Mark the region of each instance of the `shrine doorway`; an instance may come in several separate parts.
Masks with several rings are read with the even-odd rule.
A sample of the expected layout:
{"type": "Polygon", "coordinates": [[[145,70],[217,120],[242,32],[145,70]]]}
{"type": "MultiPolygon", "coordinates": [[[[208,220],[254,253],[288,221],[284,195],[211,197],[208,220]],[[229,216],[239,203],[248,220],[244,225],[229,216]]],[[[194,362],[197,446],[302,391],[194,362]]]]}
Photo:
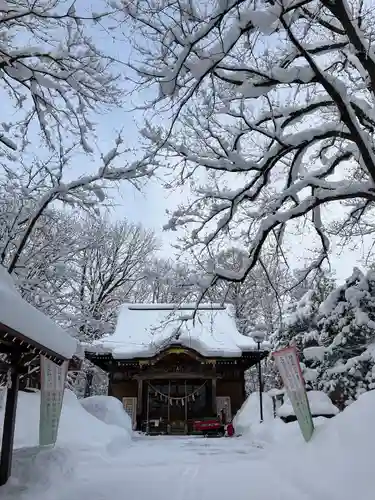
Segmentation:
{"type": "Polygon", "coordinates": [[[202,379],[182,379],[172,380],[155,380],[147,382],[148,386],[144,408],[146,409],[146,419],[148,432],[154,433],[179,434],[185,434],[190,432],[192,428],[192,420],[201,418],[212,415],[212,404],[210,398],[210,381],[202,379]]]}

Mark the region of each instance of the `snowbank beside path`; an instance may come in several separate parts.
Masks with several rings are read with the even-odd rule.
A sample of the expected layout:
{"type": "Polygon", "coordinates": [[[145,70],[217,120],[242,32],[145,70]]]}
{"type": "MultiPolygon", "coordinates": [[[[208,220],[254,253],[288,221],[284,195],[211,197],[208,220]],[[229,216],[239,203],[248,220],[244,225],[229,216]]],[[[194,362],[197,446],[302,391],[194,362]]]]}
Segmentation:
{"type": "MultiPolygon", "coordinates": [[[[78,448],[106,447],[114,441],[121,441],[121,443],[125,443],[131,439],[130,431],[122,426],[114,425],[110,425],[100,420],[88,412],[80,403],[76,396],[71,391],[65,390],[64,399],[57,442],[57,446],[64,446],[78,448]]],[[[19,396],[17,411],[15,438],[14,448],[38,446],[39,436],[40,393],[27,393],[21,392],[19,396]]],[[[2,434],[3,417],[4,407],[0,411],[0,431],[2,434]]],[[[114,418],[118,420],[118,414],[114,418]]]]}
{"type": "MultiPolygon", "coordinates": [[[[236,435],[248,440],[252,445],[259,446],[266,448],[273,444],[283,444],[288,447],[292,447],[294,443],[298,443],[303,439],[297,422],[286,424],[279,418],[274,418],[273,406],[272,399],[268,393],[263,393],[263,422],[260,424],[260,413],[259,392],[253,392],[248,397],[239,411],[233,419],[233,424],[235,429],[236,435]]],[[[314,418],[314,423],[317,428],[325,424],[326,418],[314,418]]]]}
{"type": "MultiPolygon", "coordinates": [[[[293,440],[293,446],[289,447],[289,441],[283,442],[283,448],[273,448],[273,453],[269,455],[270,459],[279,472],[283,473],[286,479],[292,480],[297,487],[303,492],[311,491],[311,498],[318,498],[322,500],[352,500],[357,497],[363,500],[373,500],[375,488],[372,459],[375,446],[374,417],[375,413],[375,390],[364,394],[354,403],[342,412],[331,419],[316,419],[319,423],[311,441],[306,444],[301,437],[299,441],[293,440]]],[[[297,424],[285,424],[286,427],[297,424]]]]}
{"type": "MultiPolygon", "coordinates": [[[[65,390],[63,406],[57,442],[54,448],[42,448],[38,446],[39,432],[40,393],[28,393],[20,392],[18,403],[14,447],[15,447],[11,479],[1,490],[1,499],[37,499],[45,491],[49,491],[50,498],[54,497],[54,492],[59,486],[63,487],[67,480],[72,481],[78,481],[77,471],[83,464],[96,462],[100,464],[108,464],[112,457],[121,453],[130,446],[131,432],[127,426],[128,417],[124,411],[124,418],[121,425],[109,425],[91,414],[84,408],[71,391],[65,390]]],[[[116,421],[120,424],[120,416],[118,411],[113,418],[109,415],[110,407],[108,409],[106,421],[116,421]]],[[[0,411],[0,438],[1,440],[4,413],[4,406],[0,411]]]]}

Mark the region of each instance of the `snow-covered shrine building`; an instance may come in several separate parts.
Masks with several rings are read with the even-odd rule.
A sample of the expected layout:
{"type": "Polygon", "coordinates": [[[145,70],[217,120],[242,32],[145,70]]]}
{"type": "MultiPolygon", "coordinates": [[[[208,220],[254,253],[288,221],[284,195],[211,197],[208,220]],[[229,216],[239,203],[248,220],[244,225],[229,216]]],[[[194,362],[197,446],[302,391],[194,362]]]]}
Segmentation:
{"type": "Polygon", "coordinates": [[[228,420],[238,411],[246,398],[244,372],[269,354],[264,345],[259,345],[252,338],[239,334],[234,319],[227,308],[217,305],[202,305],[196,310],[195,305],[147,304],[126,304],[121,307],[114,334],[86,348],[86,355],[93,363],[109,373],[109,393],[122,401],[126,410],[132,418],[134,428],[152,433],[185,434],[192,432],[194,420],[217,416],[223,409],[228,420]]]}

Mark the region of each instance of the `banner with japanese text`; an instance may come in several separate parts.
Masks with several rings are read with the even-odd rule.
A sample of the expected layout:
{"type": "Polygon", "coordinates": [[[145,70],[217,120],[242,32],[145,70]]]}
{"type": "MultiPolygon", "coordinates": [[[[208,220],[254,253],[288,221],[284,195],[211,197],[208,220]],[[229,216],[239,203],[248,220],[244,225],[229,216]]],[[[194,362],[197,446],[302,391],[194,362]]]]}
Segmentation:
{"type": "Polygon", "coordinates": [[[306,441],[310,440],[314,431],[314,426],[311,412],[304,381],[296,349],[293,347],[289,347],[275,352],[274,351],[273,356],[283,382],[288,396],[293,408],[303,436],[306,441]]]}
{"type": "Polygon", "coordinates": [[[66,379],[68,371],[68,361],[66,361],[60,366],[41,355],[40,360],[41,382],[40,424],[39,429],[39,442],[40,446],[54,445],[56,441],[62,406],[66,379]]]}

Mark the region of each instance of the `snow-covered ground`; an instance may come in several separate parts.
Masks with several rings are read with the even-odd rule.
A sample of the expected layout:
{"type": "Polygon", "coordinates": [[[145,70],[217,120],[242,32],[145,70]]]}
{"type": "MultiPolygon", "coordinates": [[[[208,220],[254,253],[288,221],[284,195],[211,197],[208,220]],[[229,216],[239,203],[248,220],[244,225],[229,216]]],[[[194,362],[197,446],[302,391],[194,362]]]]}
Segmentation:
{"type": "MultiPolygon", "coordinates": [[[[375,448],[375,434],[373,430],[373,417],[375,413],[375,391],[371,391],[332,420],[316,419],[317,429],[310,444],[304,443],[296,423],[284,424],[278,419],[267,421],[260,426],[253,422],[250,430],[243,437],[229,438],[171,437],[151,437],[131,436],[125,425],[110,425],[99,419],[104,412],[99,411],[98,418],[87,412],[71,394],[66,397],[58,442],[55,449],[36,452],[36,447],[16,451],[13,479],[0,492],[1,500],[84,500],[164,500],[169,497],[178,500],[226,500],[233,497],[237,500],[261,499],[284,500],[370,500],[374,497],[375,481],[373,476],[372,453],[375,448]]],[[[20,405],[20,416],[17,427],[17,445],[35,446],[35,429],[27,433],[30,422],[34,420],[37,396],[23,396],[20,405]]],[[[97,401],[95,405],[89,405],[92,413],[96,413],[97,401]]]]}

